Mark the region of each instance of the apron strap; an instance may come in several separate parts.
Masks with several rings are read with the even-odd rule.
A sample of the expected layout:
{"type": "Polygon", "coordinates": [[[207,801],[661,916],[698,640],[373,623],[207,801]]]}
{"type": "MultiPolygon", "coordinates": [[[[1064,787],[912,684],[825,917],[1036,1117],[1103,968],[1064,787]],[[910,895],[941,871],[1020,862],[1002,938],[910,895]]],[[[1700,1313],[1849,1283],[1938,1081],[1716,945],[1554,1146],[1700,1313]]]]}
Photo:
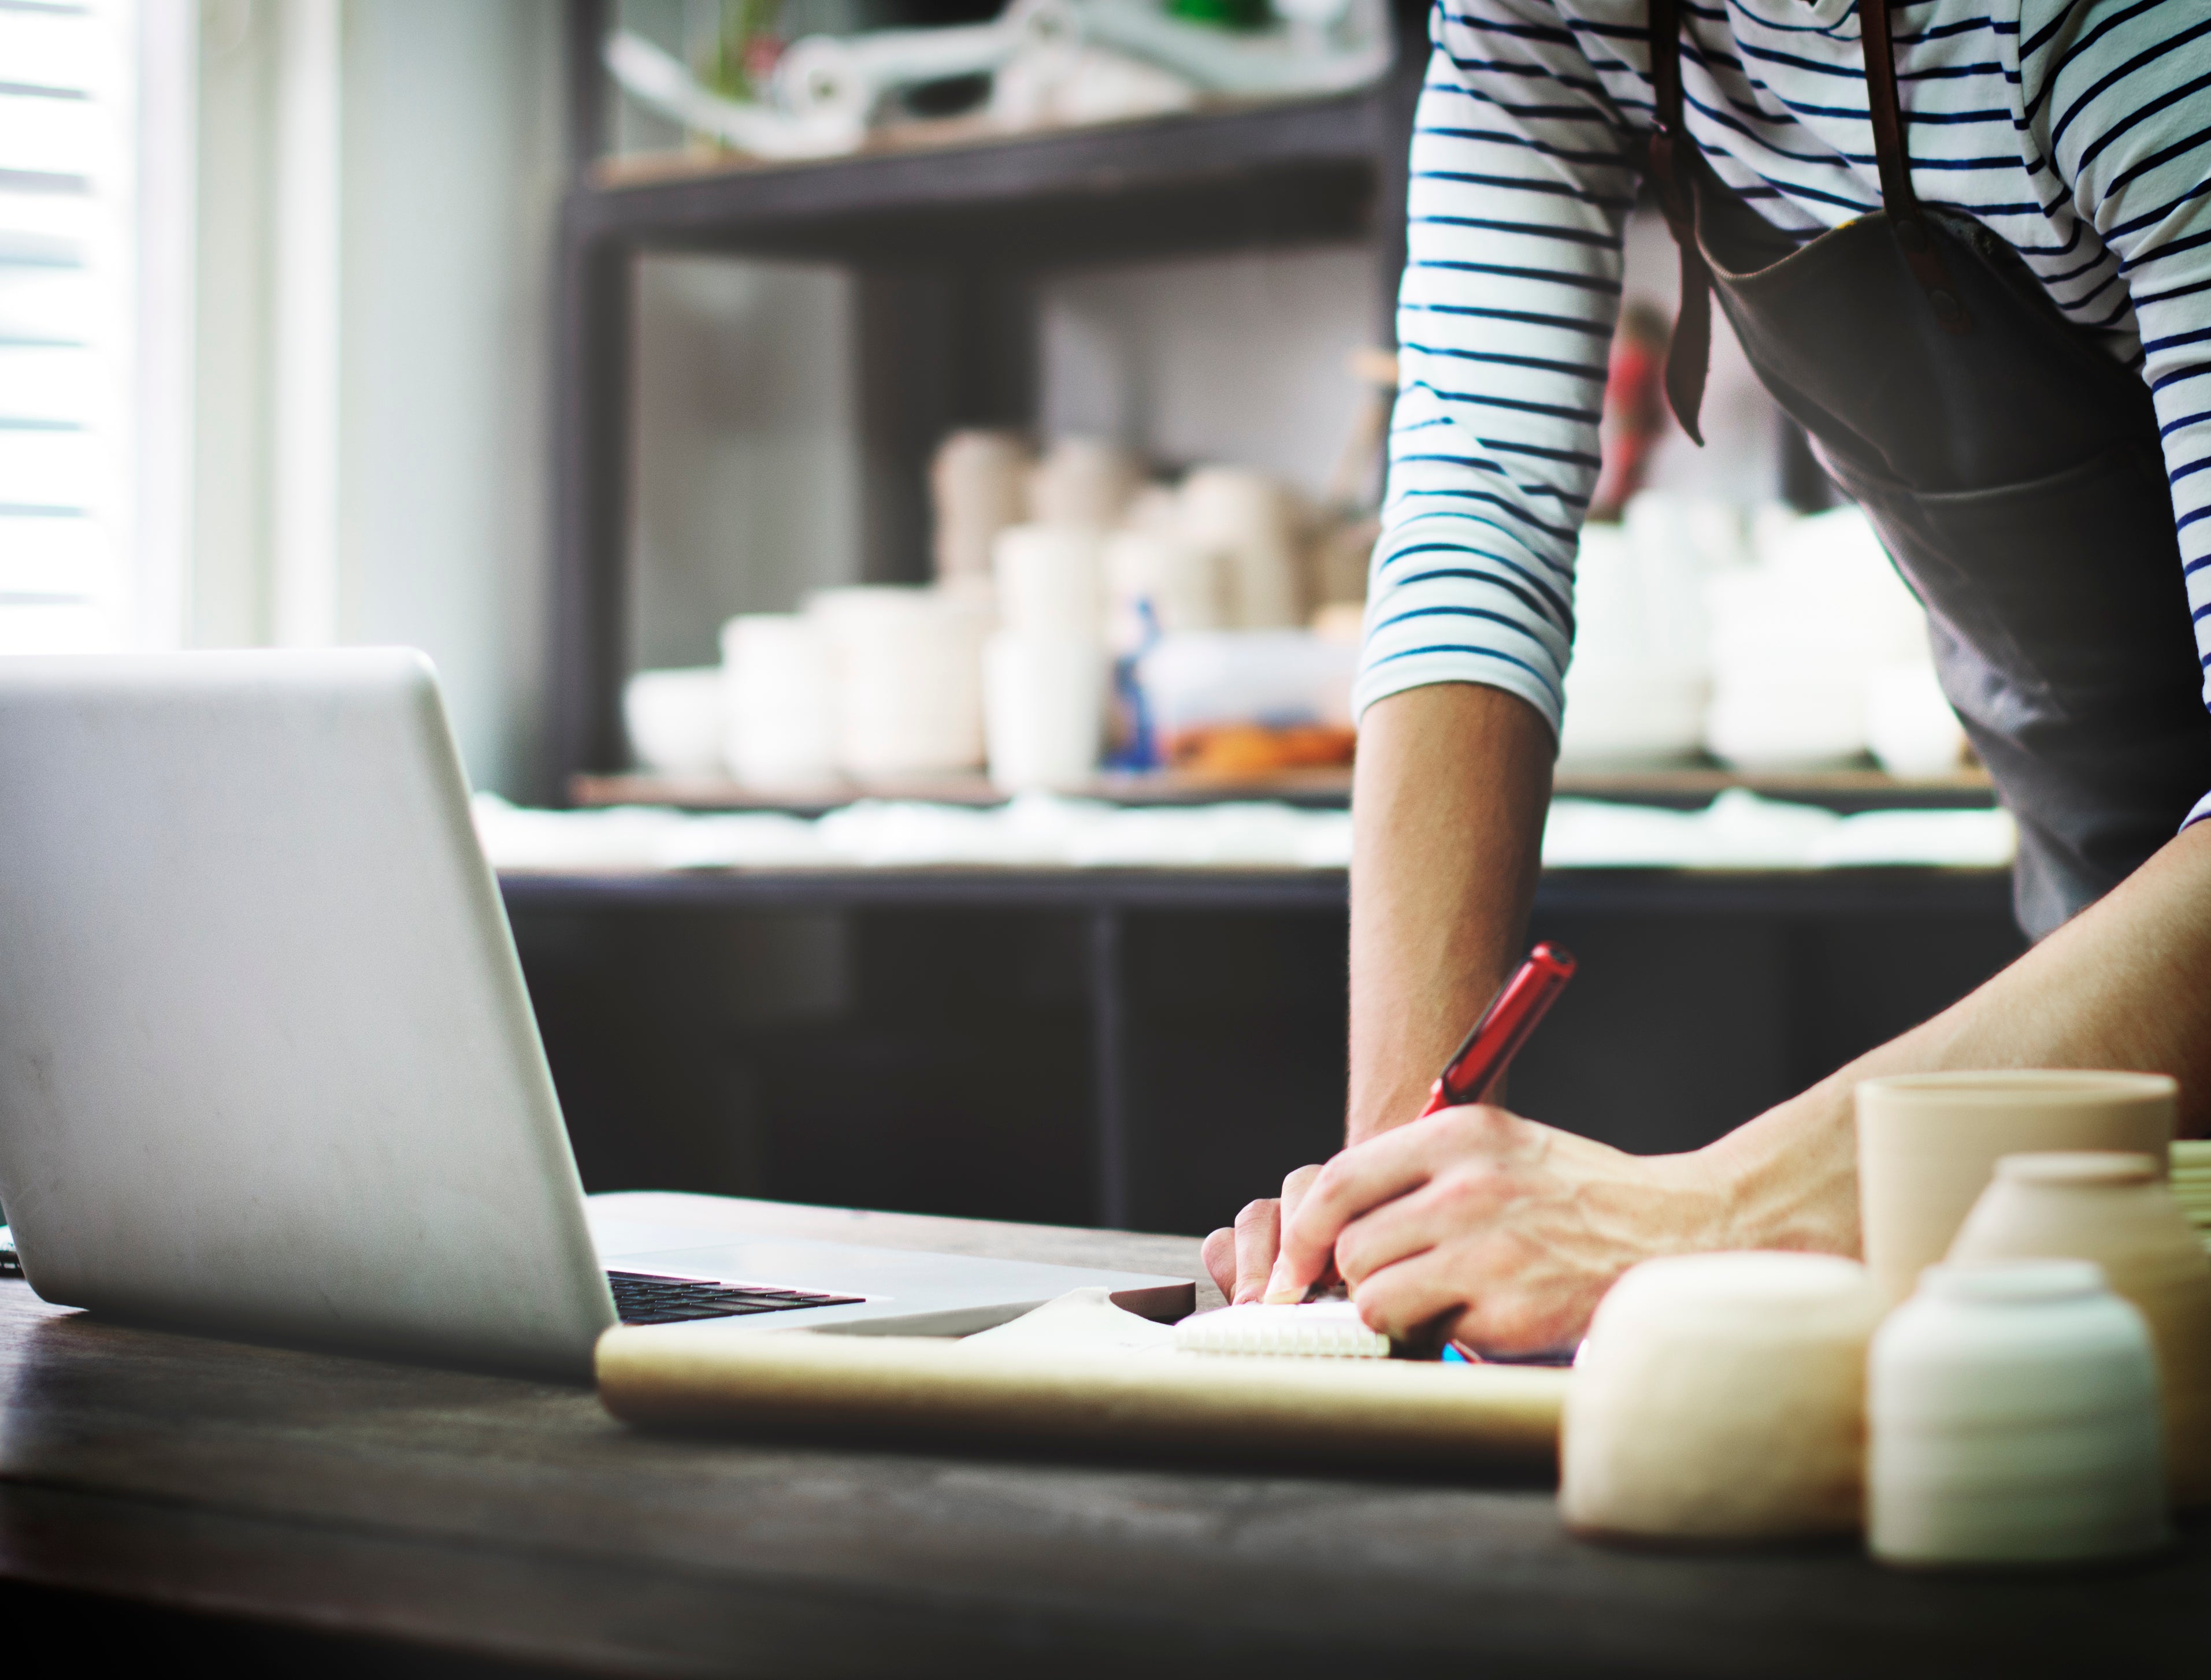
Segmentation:
{"type": "MultiPolygon", "coordinates": [[[[1681,300],[1664,373],[1669,402],[1689,438],[1701,445],[1699,414],[1709,365],[1711,324],[1711,274],[1697,239],[1691,167],[1696,148],[1683,124],[1679,0],[1649,0],[1646,36],[1656,106],[1646,165],[1679,253],[1681,300]]],[[[1911,180],[1908,147],[1899,100],[1887,0],[1859,0],[1862,46],[1883,202],[1905,262],[1926,293],[1941,325],[1954,335],[1971,331],[1972,322],[1935,245],[1911,180]]]]}
{"type": "Polygon", "coordinates": [[[1656,187],[1679,256],[1680,299],[1676,323],[1669,341],[1663,380],[1669,404],[1687,436],[1701,446],[1699,417],[1709,365],[1711,324],[1711,277],[1696,236],[1693,190],[1687,173],[1695,143],[1683,131],[1678,0],[1650,0],[1647,25],[1650,64],[1657,107],[1649,142],[1648,172],[1656,187]]]}
{"type": "Polygon", "coordinates": [[[1908,141],[1899,95],[1888,0],[1860,0],[1859,12],[1871,125],[1874,132],[1884,208],[1891,221],[1906,263],[1926,293],[1940,325],[1955,335],[1971,331],[1971,319],[1932,239],[1910,175],[1908,141]]]}

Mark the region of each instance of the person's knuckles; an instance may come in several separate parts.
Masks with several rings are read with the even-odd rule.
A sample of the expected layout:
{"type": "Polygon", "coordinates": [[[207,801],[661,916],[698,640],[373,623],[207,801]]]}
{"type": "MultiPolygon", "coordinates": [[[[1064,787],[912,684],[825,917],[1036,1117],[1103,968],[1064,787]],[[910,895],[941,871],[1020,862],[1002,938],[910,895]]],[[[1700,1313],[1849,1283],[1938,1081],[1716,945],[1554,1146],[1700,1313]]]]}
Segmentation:
{"type": "Polygon", "coordinates": [[[1201,1254],[1202,1261],[1218,1283],[1225,1270],[1232,1277],[1235,1260],[1235,1231],[1231,1228],[1219,1228],[1209,1234],[1202,1243],[1201,1254]]]}
{"type": "Polygon", "coordinates": [[[1321,1164],[1316,1163],[1299,1168],[1286,1176],[1283,1183],[1280,1202],[1286,1217],[1290,1216],[1303,1201],[1323,1169],[1321,1164]]]}
{"type": "Polygon", "coordinates": [[[1463,1227],[1474,1221],[1487,1218],[1511,1200],[1516,1190],[1511,1177],[1491,1161],[1479,1157],[1460,1161],[1430,1181],[1427,1198],[1446,1223],[1463,1227]]]}
{"type": "Polygon", "coordinates": [[[1234,1224],[1234,1231],[1239,1236],[1261,1222],[1272,1222],[1279,1219],[1280,1203],[1275,1199],[1257,1199],[1246,1204],[1237,1216],[1234,1224]]]}
{"type": "Polygon", "coordinates": [[[1525,1122],[1505,1109],[1486,1104],[1470,1104],[1439,1112],[1433,1119],[1439,1122],[1440,1140],[1453,1156],[1502,1156],[1516,1147],[1525,1122]]]}
{"type": "Polygon", "coordinates": [[[1401,1222],[1388,1218],[1389,1209],[1354,1222],[1338,1236],[1332,1249],[1338,1270],[1347,1283],[1354,1285],[1402,1256],[1406,1251],[1406,1234],[1396,1228],[1401,1222]]]}
{"type": "Polygon", "coordinates": [[[1318,1218],[1329,1209],[1347,1200],[1356,1181],[1357,1170],[1348,1154],[1341,1154],[1314,1168],[1299,1201],[1299,1216],[1308,1218],[1318,1218]]]}

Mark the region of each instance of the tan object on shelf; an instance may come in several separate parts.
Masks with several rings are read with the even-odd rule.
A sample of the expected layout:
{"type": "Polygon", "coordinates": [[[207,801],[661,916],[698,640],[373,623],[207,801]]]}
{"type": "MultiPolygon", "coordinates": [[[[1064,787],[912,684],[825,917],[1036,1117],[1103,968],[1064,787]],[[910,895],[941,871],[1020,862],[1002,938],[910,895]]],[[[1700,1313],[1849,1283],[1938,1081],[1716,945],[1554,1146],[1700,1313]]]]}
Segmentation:
{"type": "Polygon", "coordinates": [[[2013,1070],[1901,1075],[1865,1081],[1855,1091],[1863,1254],[1886,1300],[1893,1305],[1911,1294],[1923,1269],[1941,1260],[2002,1157],[2026,1151],[2112,1149],[2166,1159],[2174,1124],[2178,1085],[2163,1074],[2069,1070],[2013,1070]]]}
{"type": "Polygon", "coordinates": [[[1015,433],[984,430],[953,432],[939,446],[931,463],[930,480],[935,520],[934,554],[936,577],[942,581],[990,576],[992,545],[999,532],[1027,519],[1033,456],[1026,441],[1015,433]]]}
{"type": "Polygon", "coordinates": [[[2208,1252],[2211,1252],[2211,1140],[2193,1139],[2176,1141],[2172,1146],[2170,1182],[2173,1194],[2208,1252]]]}
{"type": "Polygon", "coordinates": [[[1369,571],[1374,546],[1381,532],[1378,517],[1365,513],[1333,513],[1322,515],[1308,545],[1308,567],[1317,602],[1363,604],[1366,597],[1369,571]]]}
{"type": "Polygon", "coordinates": [[[1545,1369],[1402,1362],[1231,1358],[1170,1353],[1130,1355],[966,1345],[945,1339],[781,1333],[733,1334],[703,1326],[609,1330],[597,1354],[600,1399],[615,1417],[644,1426],[865,1439],[957,1439],[1001,1446],[1018,1441],[1368,1465],[1394,1465],[1433,1472],[1542,1467],[1552,1461],[1569,1373],[1545,1369]]]}
{"type": "Polygon", "coordinates": [[[1039,523],[1105,532],[1118,527],[1143,481],[1141,464],[1128,450],[1104,440],[1083,437],[1064,437],[1053,441],[1028,480],[1030,515],[1039,523]]]}
{"type": "Polygon", "coordinates": [[[1246,630],[1290,627],[1303,622],[1305,594],[1296,515],[1288,491],[1269,475],[1250,468],[1213,465],[1190,472],[1179,491],[1182,527],[1192,540],[1227,553],[1232,579],[1233,624],[1246,630]]]}
{"type": "Polygon", "coordinates": [[[1647,1540],[1754,1541],[1855,1532],[1861,1521],[1865,1351],[1881,1313],[1865,1268],[1839,1256],[1776,1253],[1720,1253],[1649,1260],[1628,1272],[1601,1302],[1577,1364],[1562,1425],[1560,1513],[1567,1526],[1586,1534],[1647,1540]]]}
{"type": "Polygon", "coordinates": [[[2190,1220],[2160,1178],[2158,1160],[2147,1155],[2080,1151],[2011,1155],[1998,1161],[1995,1178],[1976,1202],[1947,1253],[1951,1264],[2018,1259],[2075,1259],[2094,1261],[2114,1291],[2144,1315],[2157,1353],[2164,1411],[2166,1473],[2175,1503],[2191,1507],[2211,1501],[2211,1264],[2190,1220]]]}

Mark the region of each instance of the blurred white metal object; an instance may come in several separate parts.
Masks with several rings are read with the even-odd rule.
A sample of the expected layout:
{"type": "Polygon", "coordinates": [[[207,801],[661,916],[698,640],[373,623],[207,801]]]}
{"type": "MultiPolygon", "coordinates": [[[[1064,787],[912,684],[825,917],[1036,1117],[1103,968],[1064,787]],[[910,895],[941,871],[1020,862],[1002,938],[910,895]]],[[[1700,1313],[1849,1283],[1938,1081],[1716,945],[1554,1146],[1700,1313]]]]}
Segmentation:
{"type": "Polygon", "coordinates": [[[672,120],[764,158],[789,159],[839,154],[857,148],[886,100],[906,88],[963,76],[1015,72],[1022,109],[1082,113],[1102,103],[1105,115],[1125,115],[1178,108],[1179,97],[1158,78],[1138,85],[1129,61],[1190,84],[1193,92],[1245,98],[1342,92],[1372,82],[1387,69],[1394,51],[1386,0],[1292,0],[1281,25],[1244,33],[1192,24],[1169,15],[1156,0],[1015,0],[994,22],[803,37],[778,58],[763,105],[732,101],[700,86],[677,58],[633,31],[616,31],[605,43],[605,64],[626,93],[672,120]],[[1075,87],[1087,74],[1117,78],[1111,97],[1087,101],[1075,87]]]}
{"type": "Polygon", "coordinates": [[[714,136],[741,150],[764,158],[784,160],[836,155],[855,149],[864,134],[864,121],[831,112],[799,119],[772,107],[730,100],[701,87],[680,61],[637,33],[622,29],[608,36],[603,61],[619,85],[639,103],[689,130],[714,136]]]}
{"type": "Polygon", "coordinates": [[[871,31],[847,36],[812,35],[791,43],[777,63],[769,94],[775,108],[793,119],[831,118],[863,127],[884,99],[900,89],[963,76],[996,73],[1020,56],[1071,60],[1083,37],[1073,0],[1016,0],[992,23],[871,31]]]}
{"type": "Polygon", "coordinates": [[[1387,70],[1394,53],[1387,0],[1293,0],[1285,25],[1250,31],[1232,31],[1185,22],[1167,14],[1156,0],[1070,0],[1086,39],[1184,76],[1206,92],[1233,97],[1260,97],[1347,91],[1375,80],[1387,70]]]}

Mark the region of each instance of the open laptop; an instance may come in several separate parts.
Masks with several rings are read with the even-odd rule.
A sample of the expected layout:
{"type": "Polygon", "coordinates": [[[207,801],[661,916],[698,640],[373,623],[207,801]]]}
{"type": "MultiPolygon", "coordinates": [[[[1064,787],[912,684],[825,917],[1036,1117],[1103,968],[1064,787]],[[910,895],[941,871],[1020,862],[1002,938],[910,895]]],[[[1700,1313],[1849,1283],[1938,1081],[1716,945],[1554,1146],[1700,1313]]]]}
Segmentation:
{"type": "Polygon", "coordinates": [[[587,1376],[595,1339],[615,1321],[708,1323],[738,1334],[792,1328],[954,1334],[990,1326],[1073,1288],[1105,1285],[1130,1309],[1166,1320],[1193,1308],[1187,1279],[780,1240],[738,1242],[589,1217],[499,893],[470,824],[466,783],[429,662],[409,650],[0,659],[0,1197],[25,1276],[42,1297],[142,1321],[459,1363],[587,1376]]]}

